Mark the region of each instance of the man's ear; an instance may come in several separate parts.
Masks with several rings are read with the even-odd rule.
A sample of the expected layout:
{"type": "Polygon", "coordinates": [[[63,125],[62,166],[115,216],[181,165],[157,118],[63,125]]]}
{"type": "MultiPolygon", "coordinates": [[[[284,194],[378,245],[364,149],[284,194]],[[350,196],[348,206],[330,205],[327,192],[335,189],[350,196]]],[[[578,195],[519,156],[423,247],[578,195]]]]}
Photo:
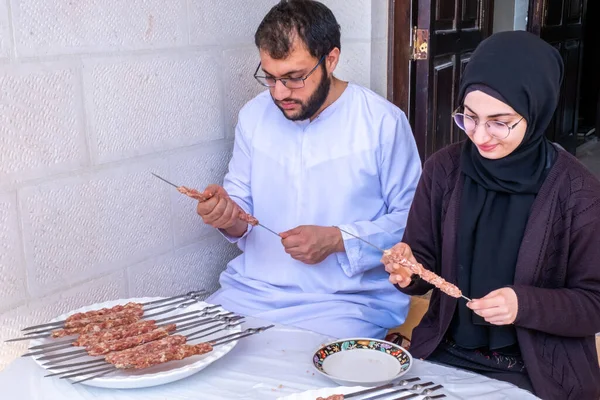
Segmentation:
{"type": "Polygon", "coordinates": [[[324,61],[328,75],[332,74],[336,68],[338,64],[340,55],[340,49],[336,47],[327,55],[324,61]]]}

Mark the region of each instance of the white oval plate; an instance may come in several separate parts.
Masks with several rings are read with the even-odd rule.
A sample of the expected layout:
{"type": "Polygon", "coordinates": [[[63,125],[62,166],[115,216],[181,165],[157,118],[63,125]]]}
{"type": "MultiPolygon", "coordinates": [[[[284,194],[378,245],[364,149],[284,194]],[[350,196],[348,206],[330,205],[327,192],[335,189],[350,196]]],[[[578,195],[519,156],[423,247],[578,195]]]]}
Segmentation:
{"type": "MultiPolygon", "coordinates": [[[[140,388],[155,386],[173,382],[187,377],[200,371],[225,355],[233,349],[238,341],[234,341],[224,345],[215,347],[213,351],[204,355],[194,356],[181,360],[168,362],[145,369],[133,371],[119,370],[112,374],[82,382],[81,384],[98,387],[119,389],[140,388]]],[[[131,302],[143,303],[163,299],[160,297],[137,298],[122,299],[95,304],[77,309],[54,318],[51,322],[63,320],[74,313],[89,311],[131,302]]],[[[211,305],[207,303],[199,302],[186,308],[166,313],[156,317],[158,319],[181,314],[194,310],[198,310],[211,305]]],[[[241,331],[241,325],[228,329],[197,340],[190,340],[191,345],[241,331]]],[[[55,339],[38,339],[30,341],[30,347],[51,342],[55,339]]],[[[60,370],[51,370],[41,364],[47,361],[38,361],[41,355],[33,360],[41,367],[52,372],[59,372],[60,370]]],[[[76,362],[99,359],[99,358],[86,356],[68,362],[76,362]]],[[[195,329],[191,329],[185,332],[189,334],[204,327],[199,327],[195,329]]],[[[74,381],[86,378],[84,376],[70,379],[74,381]]],[[[161,311],[157,309],[150,313],[161,311]]],[[[222,308],[218,310],[225,312],[222,308]]],[[[66,352],[74,349],[67,349],[66,352]]]]}
{"type": "Polygon", "coordinates": [[[367,387],[378,386],[396,380],[406,373],[412,365],[412,357],[408,351],[400,346],[390,342],[382,340],[365,338],[348,338],[334,341],[324,345],[315,352],[312,359],[314,368],[321,374],[341,385],[352,386],[363,386],[367,387]]]}
{"type": "Polygon", "coordinates": [[[336,394],[344,394],[344,395],[367,389],[369,388],[364,387],[355,386],[351,387],[348,387],[338,386],[340,387],[329,388],[325,388],[314,390],[304,391],[306,392],[292,394],[284,397],[280,397],[276,400],[315,400],[319,397],[327,397],[336,394]]]}

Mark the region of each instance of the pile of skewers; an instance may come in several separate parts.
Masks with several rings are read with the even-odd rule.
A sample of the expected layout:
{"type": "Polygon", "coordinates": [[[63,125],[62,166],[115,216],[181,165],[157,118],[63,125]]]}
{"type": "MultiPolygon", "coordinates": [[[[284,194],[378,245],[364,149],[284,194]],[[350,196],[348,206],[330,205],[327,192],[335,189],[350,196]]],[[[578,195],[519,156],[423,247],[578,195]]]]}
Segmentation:
{"type": "Polygon", "coordinates": [[[31,331],[21,338],[13,339],[8,341],[24,340],[35,338],[55,338],[78,335],[69,339],[54,341],[31,347],[29,353],[22,355],[38,357],[37,361],[47,361],[42,365],[49,370],[61,370],[45,376],[59,376],[63,378],[88,377],[73,383],[79,383],[123,369],[142,369],[167,362],[207,353],[217,346],[260,332],[271,327],[246,330],[194,345],[186,344],[190,341],[213,335],[219,331],[231,329],[241,324],[243,318],[226,312],[220,314],[219,305],[212,305],[196,310],[159,319],[149,319],[158,315],[176,311],[197,303],[198,298],[205,293],[201,291],[145,303],[130,303],[71,315],[66,320],[25,328],[24,331],[31,331]],[[85,356],[97,357],[95,360],[65,364],[65,362],[85,356]],[[57,351],[80,346],[78,350],[63,352],[57,351]],[[182,332],[191,330],[195,328],[201,328],[184,336],[182,332]],[[162,310],[152,313],[147,312],[157,309],[162,310]]]}
{"type": "MultiPolygon", "coordinates": [[[[69,364],[56,364],[49,366],[51,370],[62,370],[45,376],[55,376],[60,375],[61,379],[89,376],[73,383],[79,383],[122,370],[140,370],[171,361],[179,360],[196,355],[202,355],[210,352],[217,346],[223,345],[264,331],[274,326],[273,325],[257,328],[251,328],[204,342],[196,344],[187,344],[188,341],[197,339],[211,335],[224,328],[214,330],[215,327],[207,328],[192,333],[186,336],[180,335],[170,335],[157,340],[119,351],[110,352],[102,359],[69,364]],[[208,333],[202,333],[209,329],[213,330],[208,333]],[[72,367],[82,367],[76,369],[72,367]]],[[[225,326],[229,327],[240,324],[231,322],[225,326]]]]}
{"type": "Polygon", "coordinates": [[[405,379],[358,391],[347,394],[334,394],[327,397],[319,397],[315,400],[347,400],[352,399],[361,400],[392,399],[390,396],[400,395],[400,397],[393,397],[394,400],[405,400],[419,398],[423,400],[429,400],[445,398],[446,394],[432,394],[443,388],[443,385],[437,385],[433,382],[419,382],[421,378],[413,377],[414,378],[405,379]]]}

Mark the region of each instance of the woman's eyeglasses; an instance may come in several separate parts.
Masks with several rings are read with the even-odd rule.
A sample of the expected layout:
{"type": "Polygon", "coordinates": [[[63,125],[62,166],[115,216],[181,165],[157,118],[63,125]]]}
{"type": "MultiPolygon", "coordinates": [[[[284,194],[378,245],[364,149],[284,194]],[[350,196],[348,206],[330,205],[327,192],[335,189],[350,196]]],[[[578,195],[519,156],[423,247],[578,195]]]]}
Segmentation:
{"type": "MultiPolygon", "coordinates": [[[[493,137],[500,140],[506,139],[514,128],[525,118],[521,117],[516,123],[510,125],[501,121],[485,121],[486,132],[493,137]]],[[[463,113],[457,112],[463,107],[460,107],[452,113],[452,116],[456,125],[468,135],[474,134],[479,124],[471,117],[463,113]]]]}

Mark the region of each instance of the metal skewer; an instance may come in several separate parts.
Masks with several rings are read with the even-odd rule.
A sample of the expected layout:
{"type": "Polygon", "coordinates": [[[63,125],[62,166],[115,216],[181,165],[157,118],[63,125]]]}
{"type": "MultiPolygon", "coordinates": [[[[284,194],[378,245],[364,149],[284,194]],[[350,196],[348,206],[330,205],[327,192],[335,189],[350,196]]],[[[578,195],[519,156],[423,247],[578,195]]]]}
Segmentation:
{"type": "MultiPolygon", "coordinates": [[[[205,294],[207,292],[203,289],[198,291],[192,291],[185,294],[162,299],[148,302],[144,303],[140,303],[144,306],[158,304],[184,297],[190,297],[197,296],[205,294]]],[[[61,320],[63,321],[58,321],[41,324],[27,327],[21,330],[24,331],[35,330],[41,328],[59,326],[63,325],[67,320],[61,320]]]]}
{"type": "Polygon", "coordinates": [[[267,227],[261,223],[259,222],[257,225],[268,231],[272,233],[281,239],[281,238],[280,234],[271,229],[267,227]]]}
{"type": "MultiPolygon", "coordinates": [[[[349,235],[361,241],[374,248],[375,248],[385,254],[386,250],[383,249],[358,236],[351,233],[336,226],[340,231],[349,235]]],[[[471,299],[461,294],[461,297],[468,301],[472,301],[471,299]]]]}
{"type": "Polygon", "coordinates": [[[102,372],[104,373],[100,375],[95,375],[89,378],[78,382],[78,383],[101,376],[106,375],[112,372],[117,372],[118,370],[117,368],[111,365],[104,365],[96,369],[89,370],[82,372],[78,372],[62,376],[58,379],[65,379],[88,375],[93,373],[102,372]]]}
{"type": "MultiPolygon", "coordinates": [[[[432,396],[428,395],[438,390],[443,388],[443,385],[437,385],[433,387],[426,388],[419,393],[414,393],[393,399],[394,400],[406,400],[416,398],[422,396],[427,396],[421,400],[426,400],[437,399],[447,397],[443,394],[432,396]]],[[[386,394],[386,396],[398,392],[402,391],[393,391],[386,394]]]]}
{"type": "Polygon", "coordinates": [[[165,182],[170,185],[171,185],[177,189],[180,187],[167,180],[152,172],[151,173],[152,175],[165,182]]]}
{"type": "MultiPolygon", "coordinates": [[[[389,399],[389,396],[395,394],[399,394],[403,392],[417,391],[426,388],[436,384],[430,381],[423,383],[417,383],[410,387],[404,388],[400,388],[389,392],[368,397],[367,399],[370,400],[389,399]]],[[[436,390],[442,387],[441,385],[435,389],[436,390]]]]}
{"type": "Polygon", "coordinates": [[[410,383],[415,382],[421,379],[417,377],[409,378],[375,387],[344,395],[344,399],[348,399],[375,393],[384,390],[393,388],[406,386],[410,383]]]}
{"type": "MultiPolygon", "coordinates": [[[[100,358],[102,359],[98,359],[89,361],[84,361],[66,364],[60,364],[49,366],[47,368],[48,370],[65,369],[85,365],[89,366],[91,365],[104,363],[106,362],[104,358],[100,358]]],[[[64,373],[70,372],[72,371],[62,371],[64,372],[57,373],[53,373],[45,376],[45,377],[50,376],[52,376],[64,373]]]]}
{"type": "MultiPolygon", "coordinates": [[[[176,188],[179,189],[180,186],[177,185],[163,178],[156,174],[151,172],[151,174],[159,179],[176,188]]],[[[278,233],[259,222],[257,225],[268,231],[272,233],[278,237],[281,238],[281,237],[278,233]]]]}
{"type": "Polygon", "coordinates": [[[383,253],[384,253],[387,251],[383,249],[360,237],[338,227],[335,228],[337,228],[342,232],[347,234],[361,241],[374,248],[375,248],[383,253]]]}

